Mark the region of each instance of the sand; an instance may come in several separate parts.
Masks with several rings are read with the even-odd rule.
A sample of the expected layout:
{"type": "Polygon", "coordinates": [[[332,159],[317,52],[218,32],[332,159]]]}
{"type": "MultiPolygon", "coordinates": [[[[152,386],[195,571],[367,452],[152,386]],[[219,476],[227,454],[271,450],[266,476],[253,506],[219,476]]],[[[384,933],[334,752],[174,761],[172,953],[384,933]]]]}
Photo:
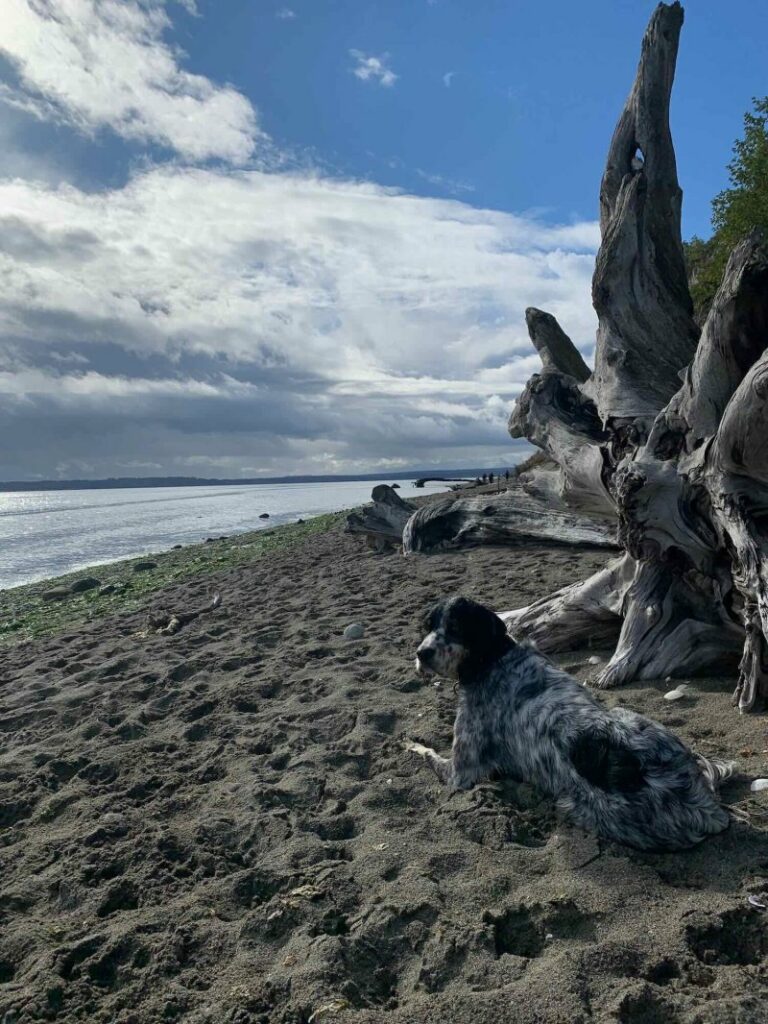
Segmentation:
{"type": "MultiPolygon", "coordinates": [[[[768,915],[749,907],[746,897],[768,895],[768,792],[752,795],[744,784],[731,787],[726,799],[751,817],[689,853],[651,856],[600,842],[557,821],[549,804],[524,784],[489,784],[449,797],[423,762],[401,748],[405,738],[448,749],[455,701],[452,687],[418,679],[412,668],[422,612],[436,599],[458,591],[502,609],[522,604],[603,565],[605,553],[536,546],[407,559],[373,553],[335,527],[291,549],[168,588],[162,598],[169,607],[201,605],[218,589],[224,604],[171,636],[146,635],[141,611],[98,620],[3,652],[0,674],[0,1022],[77,1021],[129,1024],[175,1021],[215,1024],[320,1024],[324,1022],[578,1024],[593,1021],[722,1024],[768,1021],[768,915]],[[344,640],[342,630],[353,621],[365,626],[362,640],[344,640]]],[[[765,717],[738,717],[729,704],[730,680],[696,680],[696,694],[672,705],[662,699],[664,681],[611,692],[606,697],[663,720],[700,751],[738,757],[748,771],[768,774],[765,717]]],[[[595,672],[587,652],[560,660],[581,678],[595,672]]]]}

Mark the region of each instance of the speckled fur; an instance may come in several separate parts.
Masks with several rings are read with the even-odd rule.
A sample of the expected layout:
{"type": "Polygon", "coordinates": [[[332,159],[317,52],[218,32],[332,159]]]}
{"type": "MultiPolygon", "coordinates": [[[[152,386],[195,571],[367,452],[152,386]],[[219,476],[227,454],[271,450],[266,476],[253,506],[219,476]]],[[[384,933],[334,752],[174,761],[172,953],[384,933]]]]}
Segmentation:
{"type": "Polygon", "coordinates": [[[531,648],[511,641],[500,619],[488,610],[464,598],[453,598],[431,612],[428,635],[418,649],[421,671],[439,671],[459,680],[459,699],[451,758],[447,759],[416,743],[409,748],[425,757],[444,783],[455,789],[467,789],[495,774],[526,780],[555,799],[560,810],[571,822],[604,837],[639,849],[668,850],[688,848],[729,827],[729,815],[716,799],[716,785],[733,773],[733,765],[694,755],[683,742],[661,725],[624,708],[607,709],[584,687],[531,648]]]}

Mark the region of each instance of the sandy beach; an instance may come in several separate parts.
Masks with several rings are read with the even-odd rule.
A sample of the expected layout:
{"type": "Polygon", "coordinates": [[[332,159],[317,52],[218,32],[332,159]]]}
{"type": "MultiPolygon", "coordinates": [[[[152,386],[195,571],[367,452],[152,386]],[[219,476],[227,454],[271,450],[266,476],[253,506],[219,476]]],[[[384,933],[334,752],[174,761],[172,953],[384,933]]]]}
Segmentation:
{"type": "MultiPolygon", "coordinates": [[[[179,577],[116,615],[109,605],[69,625],[60,603],[48,606],[56,631],[4,649],[0,668],[0,1021],[9,1024],[43,1021],[136,1024],[178,1020],[195,1024],[417,1024],[582,1024],[613,1021],[637,1024],[743,1024],[768,1021],[768,915],[750,907],[747,896],[768,897],[768,792],[751,794],[744,783],[731,786],[724,798],[750,817],[691,852],[655,856],[600,842],[555,820],[550,805],[527,786],[500,782],[448,797],[423,762],[402,750],[406,738],[448,749],[456,695],[414,675],[413,658],[424,610],[446,594],[463,593],[499,609],[515,607],[588,574],[606,561],[604,552],[541,545],[408,558],[373,553],[333,521],[259,557],[179,577]],[[169,636],[146,631],[147,608],[200,609],[218,591],[223,603],[169,636]],[[343,629],[355,621],[365,627],[362,640],[344,640],[343,629]]],[[[766,718],[738,716],[729,705],[734,679],[704,679],[687,700],[664,702],[664,680],[606,693],[606,702],[625,704],[673,727],[698,751],[737,758],[747,773],[768,774],[766,718]]],[[[586,650],[559,661],[584,681],[596,670],[586,650]]]]}

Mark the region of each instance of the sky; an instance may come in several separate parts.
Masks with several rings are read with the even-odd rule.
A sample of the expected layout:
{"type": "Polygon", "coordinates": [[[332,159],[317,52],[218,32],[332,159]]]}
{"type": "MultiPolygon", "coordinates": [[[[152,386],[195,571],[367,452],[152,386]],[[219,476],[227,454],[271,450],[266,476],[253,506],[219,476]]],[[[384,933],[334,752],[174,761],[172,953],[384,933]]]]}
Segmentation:
{"type": "MultiPolygon", "coordinates": [[[[527,0],[10,0],[0,4],[0,480],[171,475],[221,477],[505,466],[526,452],[505,430],[513,400],[540,365],[525,332],[524,309],[533,304],[554,313],[590,361],[596,324],[588,292],[597,244],[597,196],[605,152],[636,68],[642,34],[655,5],[637,0],[527,0]]],[[[768,94],[763,44],[768,35],[768,5],[759,0],[692,0],[687,5],[671,113],[683,198],[683,236],[709,235],[710,199],[727,184],[726,164],[752,97],[768,94]]]]}

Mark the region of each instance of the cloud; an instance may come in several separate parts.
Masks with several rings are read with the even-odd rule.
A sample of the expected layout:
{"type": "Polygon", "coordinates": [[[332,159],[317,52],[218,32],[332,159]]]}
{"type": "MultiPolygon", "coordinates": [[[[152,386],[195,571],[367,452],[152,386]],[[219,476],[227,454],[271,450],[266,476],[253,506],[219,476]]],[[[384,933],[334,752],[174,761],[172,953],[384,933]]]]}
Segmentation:
{"type": "Polygon", "coordinates": [[[475,187],[467,183],[454,180],[441,175],[434,174],[430,174],[416,167],[416,174],[424,180],[453,195],[458,195],[464,193],[471,193],[475,191],[475,187]]]}
{"type": "MultiPolygon", "coordinates": [[[[207,78],[181,69],[181,54],[163,39],[172,26],[163,0],[15,0],[4,0],[0,52],[12,65],[18,81],[5,87],[0,99],[41,119],[62,121],[89,135],[107,127],[128,140],[161,145],[194,162],[217,158],[239,165],[247,161],[264,135],[259,130],[256,113],[249,100],[231,86],[214,84],[207,78]]],[[[190,15],[197,12],[192,0],[183,3],[190,15]]]]}
{"type": "Polygon", "coordinates": [[[50,473],[77,458],[104,476],[139,455],[171,472],[188,472],[195,456],[212,460],[207,473],[265,472],[363,470],[372,466],[455,466],[507,461],[514,448],[504,426],[512,401],[539,362],[525,333],[524,308],[531,303],[552,311],[589,357],[595,326],[588,293],[599,229],[593,222],[556,226],[447,199],[421,198],[371,184],[301,175],[167,166],[138,173],[124,188],[94,193],[21,181],[0,182],[0,432],[15,439],[0,459],[0,479],[50,473]]]}
{"type": "Polygon", "coordinates": [[[442,79],[444,84],[446,88],[450,88],[452,80],[455,77],[456,73],[455,71],[450,71],[443,75],[442,79]]]}
{"type": "Polygon", "coordinates": [[[389,54],[383,54],[379,57],[373,56],[367,56],[359,50],[351,49],[349,54],[357,61],[357,65],[352,69],[354,75],[364,81],[377,81],[382,87],[391,87],[399,77],[387,65],[389,54]]]}
{"type": "Polygon", "coordinates": [[[295,12],[291,9],[287,7],[283,7],[276,11],[275,17],[281,20],[294,20],[297,16],[295,12]]]}

